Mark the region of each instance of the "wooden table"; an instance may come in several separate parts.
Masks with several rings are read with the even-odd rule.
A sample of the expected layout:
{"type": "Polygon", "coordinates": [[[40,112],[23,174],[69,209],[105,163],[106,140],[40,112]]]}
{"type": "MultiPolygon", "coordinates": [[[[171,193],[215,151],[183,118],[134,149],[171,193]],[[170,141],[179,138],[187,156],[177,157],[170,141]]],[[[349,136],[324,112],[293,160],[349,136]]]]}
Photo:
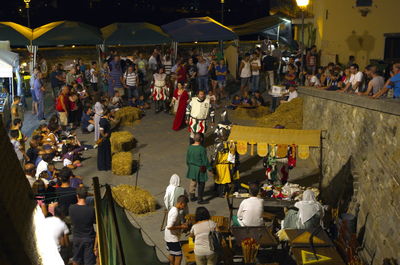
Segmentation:
{"type": "Polygon", "coordinates": [[[298,265],[305,265],[309,264],[316,265],[345,265],[342,259],[334,247],[319,247],[314,249],[320,261],[316,260],[311,248],[292,248],[291,251],[293,257],[298,265]]]}
{"type": "MultiPolygon", "coordinates": [[[[285,232],[288,237],[290,247],[311,247],[309,240],[312,233],[312,231],[300,229],[285,229],[285,232]]],[[[325,231],[321,229],[313,238],[313,243],[315,247],[333,247],[334,245],[333,243],[325,231]]]]}
{"type": "Polygon", "coordinates": [[[268,228],[264,226],[259,226],[255,227],[232,227],[232,233],[235,238],[236,245],[241,248],[241,243],[243,239],[249,238],[253,238],[261,245],[259,246],[263,248],[270,247],[277,247],[278,245],[278,241],[268,228]]]}
{"type": "Polygon", "coordinates": [[[182,244],[182,252],[186,262],[186,264],[195,263],[195,259],[194,248],[190,248],[188,243],[184,243],[186,244],[182,244]]]}

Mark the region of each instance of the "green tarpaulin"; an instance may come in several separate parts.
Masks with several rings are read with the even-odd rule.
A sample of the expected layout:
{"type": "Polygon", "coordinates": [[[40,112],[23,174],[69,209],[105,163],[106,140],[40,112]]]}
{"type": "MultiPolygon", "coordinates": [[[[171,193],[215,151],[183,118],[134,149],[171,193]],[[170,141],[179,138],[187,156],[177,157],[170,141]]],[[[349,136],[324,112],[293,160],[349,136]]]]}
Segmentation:
{"type": "Polygon", "coordinates": [[[102,198],[100,207],[101,211],[101,225],[99,225],[100,232],[103,236],[103,245],[106,250],[106,253],[100,253],[103,257],[103,265],[120,265],[124,264],[129,265],[165,265],[168,263],[163,263],[159,261],[154,247],[147,245],[143,239],[140,228],[138,229],[132,225],[127,216],[124,209],[117,204],[112,197],[110,187],[106,185],[107,190],[104,197],[102,198]],[[119,250],[118,236],[119,233],[123,251],[119,250]],[[115,211],[115,216],[113,212],[113,207],[115,211]]]}
{"type": "Polygon", "coordinates": [[[267,16],[269,17],[265,17],[254,20],[241,25],[231,26],[230,27],[238,36],[242,36],[262,33],[266,30],[277,27],[282,23],[284,22],[280,17],[276,16],[267,16]]]}
{"type": "Polygon", "coordinates": [[[103,36],[104,40],[104,44],[109,45],[154,45],[159,44],[170,43],[171,40],[167,34],[163,32],[160,27],[149,23],[113,23],[101,29],[103,36]]]}
{"type": "Polygon", "coordinates": [[[28,28],[18,24],[11,22],[0,22],[0,41],[10,41],[10,45],[13,46],[24,46],[29,44],[29,38],[31,34],[32,36],[32,30],[28,28]]]}
{"type": "Polygon", "coordinates": [[[71,45],[93,45],[102,44],[103,42],[100,30],[97,28],[80,22],[70,21],[59,21],[57,22],[53,22],[42,26],[38,28],[34,29],[33,45],[44,46],[71,45]]]}

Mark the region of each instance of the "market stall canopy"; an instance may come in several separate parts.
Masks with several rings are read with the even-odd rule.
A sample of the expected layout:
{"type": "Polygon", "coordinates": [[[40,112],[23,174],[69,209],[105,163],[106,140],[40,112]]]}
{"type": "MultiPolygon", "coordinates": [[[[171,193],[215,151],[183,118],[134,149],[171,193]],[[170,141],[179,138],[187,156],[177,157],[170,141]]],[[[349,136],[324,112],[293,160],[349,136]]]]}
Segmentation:
{"type": "Polygon", "coordinates": [[[243,36],[257,34],[265,37],[271,39],[278,39],[278,28],[279,30],[279,40],[287,44],[292,44],[292,38],[291,21],[287,18],[280,15],[274,15],[253,20],[241,25],[231,26],[230,28],[239,36],[243,36]]]}
{"type": "Polygon", "coordinates": [[[13,69],[15,69],[19,67],[19,55],[16,53],[0,49],[0,77],[3,78],[12,78],[13,76],[13,69]]]}
{"type": "Polygon", "coordinates": [[[153,45],[160,44],[169,43],[172,41],[167,34],[163,32],[161,28],[153,24],[147,23],[113,23],[101,29],[104,41],[104,44],[109,45],[153,45]]]}
{"type": "Polygon", "coordinates": [[[80,22],[68,21],[56,21],[58,22],[53,22],[34,29],[33,34],[33,45],[44,46],[71,45],[95,45],[103,43],[103,42],[100,30],[97,28],[80,22]]]}
{"type": "Polygon", "coordinates": [[[253,155],[253,151],[254,145],[257,145],[257,154],[262,157],[267,156],[270,146],[286,146],[286,153],[287,151],[287,147],[294,145],[298,148],[300,158],[305,159],[309,156],[309,147],[320,147],[321,141],[321,130],[305,130],[283,129],[279,129],[258,127],[234,125],[231,130],[229,139],[237,143],[237,149],[240,154],[246,154],[248,144],[251,144],[251,155],[253,155]]]}
{"type": "Polygon", "coordinates": [[[196,18],[188,18],[180,19],[162,26],[161,27],[172,39],[178,42],[187,42],[206,41],[229,40],[238,39],[237,35],[229,28],[218,22],[209,17],[198,17],[196,18]]]}
{"type": "Polygon", "coordinates": [[[11,45],[14,46],[24,46],[29,44],[30,40],[32,37],[33,31],[29,28],[13,22],[0,22],[0,40],[6,40],[10,41],[11,45]]]}

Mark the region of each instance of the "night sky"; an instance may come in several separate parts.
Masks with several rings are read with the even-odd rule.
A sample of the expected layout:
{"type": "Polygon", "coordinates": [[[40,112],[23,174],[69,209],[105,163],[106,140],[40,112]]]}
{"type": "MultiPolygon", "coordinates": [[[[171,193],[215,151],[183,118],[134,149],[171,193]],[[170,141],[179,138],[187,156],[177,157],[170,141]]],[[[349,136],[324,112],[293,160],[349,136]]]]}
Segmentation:
{"type": "MultiPolygon", "coordinates": [[[[68,20],[85,22],[92,25],[101,27],[116,22],[148,22],[160,25],[171,22],[179,18],[188,17],[205,16],[209,16],[219,21],[221,17],[221,7],[220,0],[31,0],[31,7],[30,12],[32,27],[37,27],[47,23],[59,20],[68,20]]],[[[229,25],[240,24],[269,14],[269,0],[225,0],[224,24],[229,25]]],[[[27,19],[25,5],[23,0],[4,0],[0,12],[0,21],[11,21],[27,26],[27,19]]]]}

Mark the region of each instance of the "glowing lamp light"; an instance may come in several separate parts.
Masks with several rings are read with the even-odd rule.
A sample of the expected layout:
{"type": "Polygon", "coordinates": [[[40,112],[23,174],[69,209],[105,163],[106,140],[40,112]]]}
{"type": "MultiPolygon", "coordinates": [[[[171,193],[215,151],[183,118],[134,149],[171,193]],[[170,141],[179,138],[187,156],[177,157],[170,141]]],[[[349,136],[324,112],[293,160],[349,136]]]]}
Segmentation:
{"type": "Polygon", "coordinates": [[[26,3],[26,8],[29,8],[29,5],[31,0],[24,0],[25,5],[26,3]]]}
{"type": "Polygon", "coordinates": [[[75,48],[75,45],[72,45],[72,48],[75,48]]]}
{"type": "Polygon", "coordinates": [[[306,8],[309,4],[309,0],[296,0],[297,6],[301,8],[306,8]]]}

